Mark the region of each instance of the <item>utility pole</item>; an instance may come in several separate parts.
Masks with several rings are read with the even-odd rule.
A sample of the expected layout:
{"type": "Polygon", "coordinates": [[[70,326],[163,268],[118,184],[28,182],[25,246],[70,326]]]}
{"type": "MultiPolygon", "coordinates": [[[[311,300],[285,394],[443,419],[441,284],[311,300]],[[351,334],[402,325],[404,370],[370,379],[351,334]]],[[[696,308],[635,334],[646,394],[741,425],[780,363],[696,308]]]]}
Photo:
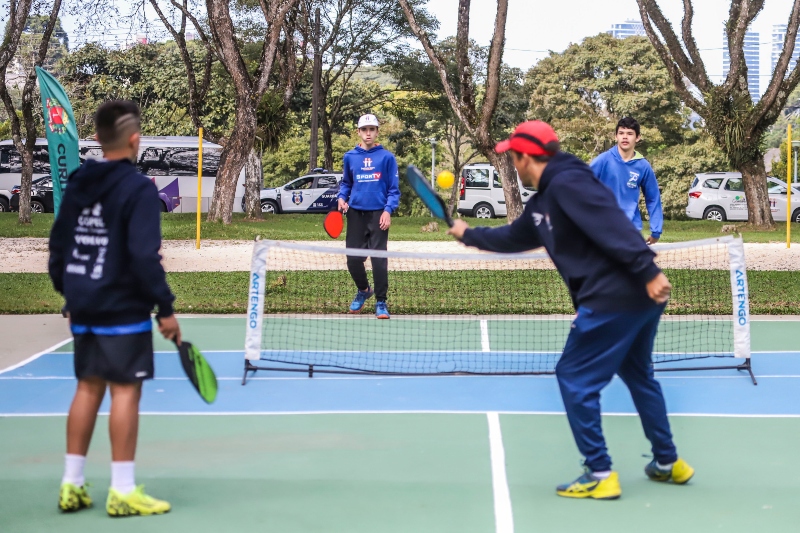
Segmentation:
{"type": "Polygon", "coordinates": [[[319,40],[320,30],[320,8],[316,8],[315,17],[313,41],[313,49],[314,53],[312,79],[313,77],[312,100],[311,123],[310,144],[310,170],[317,168],[318,154],[319,107],[320,94],[321,64],[321,57],[319,40]]]}

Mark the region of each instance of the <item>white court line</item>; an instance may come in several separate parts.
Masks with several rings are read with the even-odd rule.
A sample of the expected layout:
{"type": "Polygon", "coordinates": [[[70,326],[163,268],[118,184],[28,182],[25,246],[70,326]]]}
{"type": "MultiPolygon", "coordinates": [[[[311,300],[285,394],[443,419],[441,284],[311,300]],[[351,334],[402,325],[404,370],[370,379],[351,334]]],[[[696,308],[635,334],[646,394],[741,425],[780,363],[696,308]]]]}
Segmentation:
{"type": "Polygon", "coordinates": [[[2,374],[14,370],[31,362],[37,359],[42,356],[54,351],[72,341],[72,336],[50,347],[45,350],[38,353],[14,365],[8,367],[4,369],[0,370],[0,374],[2,374]]]}
{"type": "Polygon", "coordinates": [[[488,327],[488,320],[480,320],[481,340],[481,347],[483,352],[489,352],[491,351],[490,347],[488,327]]]}
{"type": "MultiPolygon", "coordinates": [[[[427,378],[440,379],[471,378],[514,378],[537,379],[555,379],[555,374],[539,375],[418,375],[396,376],[366,375],[360,376],[346,376],[318,375],[313,378],[307,376],[293,377],[248,377],[247,381],[260,381],[345,380],[359,381],[368,380],[408,379],[423,379],[427,378]]],[[[657,380],[704,379],[729,379],[748,380],[752,378],[747,374],[742,375],[722,376],[664,376],[658,375],[657,380]]],[[[0,376],[0,381],[5,380],[74,380],[75,376],[0,376]]],[[[756,379],[800,379],[800,375],[761,375],[755,374],[756,379]]],[[[156,377],[147,381],[185,381],[187,377],[156,377]]],[[[217,381],[242,381],[240,376],[217,376],[217,381]]],[[[619,380],[619,376],[615,376],[613,380],[619,380]]]]}
{"type": "MultiPolygon", "coordinates": [[[[427,415],[431,414],[440,415],[484,415],[487,411],[427,410],[352,410],[332,411],[256,411],[252,412],[230,411],[205,412],[201,411],[175,411],[156,412],[142,411],[139,415],[156,416],[287,416],[310,415],[385,415],[389,414],[412,415],[427,415]]],[[[796,414],[729,414],[707,413],[669,413],[669,417],[698,417],[721,418],[760,418],[793,419],[800,418],[800,413],[796,414]]],[[[524,415],[565,416],[566,412],[560,411],[493,411],[499,415],[524,415]]],[[[61,417],[66,416],[68,412],[58,413],[0,413],[0,418],[31,417],[61,417]]],[[[622,413],[612,412],[603,414],[603,416],[624,417],[637,417],[637,413],[622,413]]],[[[97,414],[104,416],[109,414],[106,410],[97,414]]]]}
{"type": "Polygon", "coordinates": [[[506,473],[506,464],[499,416],[497,412],[487,412],[488,421],[493,490],[496,533],[514,533],[514,528],[512,507],[506,473]]]}

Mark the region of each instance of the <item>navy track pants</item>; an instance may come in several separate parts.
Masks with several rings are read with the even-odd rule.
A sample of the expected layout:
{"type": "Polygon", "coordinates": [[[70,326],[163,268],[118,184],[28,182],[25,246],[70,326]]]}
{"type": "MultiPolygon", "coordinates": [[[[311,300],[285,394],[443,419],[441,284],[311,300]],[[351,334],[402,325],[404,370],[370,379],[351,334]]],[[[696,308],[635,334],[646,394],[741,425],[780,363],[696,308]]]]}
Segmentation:
{"type": "Polygon", "coordinates": [[[652,445],[652,452],[658,463],[667,464],[677,460],[677,453],[673,442],[664,399],[660,384],[653,378],[652,353],[657,328],[664,306],[655,306],[647,310],[635,312],[601,313],[580,307],[573,323],[562,355],[556,367],[556,374],[568,418],[578,449],[585,458],[585,465],[593,471],[611,470],[611,459],[607,451],[601,424],[600,391],[611,381],[615,374],[619,375],[628,388],[640,417],[645,435],[652,445]]]}

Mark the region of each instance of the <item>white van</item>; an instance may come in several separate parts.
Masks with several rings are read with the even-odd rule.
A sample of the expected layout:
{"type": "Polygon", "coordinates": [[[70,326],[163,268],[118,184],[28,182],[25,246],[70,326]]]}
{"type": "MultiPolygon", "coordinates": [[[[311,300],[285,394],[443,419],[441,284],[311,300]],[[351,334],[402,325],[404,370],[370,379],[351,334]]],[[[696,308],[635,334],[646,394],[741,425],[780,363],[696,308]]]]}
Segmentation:
{"type": "MultiPolygon", "coordinates": [[[[487,163],[479,163],[465,166],[462,171],[460,178],[460,198],[458,204],[458,213],[467,216],[473,216],[477,218],[492,218],[507,215],[506,202],[500,176],[493,166],[487,163]]],[[[536,193],[534,188],[525,188],[517,176],[518,185],[523,205],[536,193]]]]}
{"type": "MultiPolygon", "coordinates": [[[[162,212],[197,212],[198,137],[154,137],[142,136],[137,166],[141,172],[151,178],[158,188],[162,212]]],[[[219,144],[203,141],[202,213],[208,210],[213,192],[222,149],[219,144]]],[[[11,140],[0,141],[0,189],[11,189],[20,183],[21,159],[11,140]]],[[[51,175],[47,139],[37,139],[34,155],[33,179],[51,175]]],[[[92,140],[80,140],[79,145],[81,160],[102,158],[102,152],[98,143],[92,140]]],[[[234,212],[240,212],[244,195],[245,172],[243,168],[236,186],[234,206],[234,212]]]]}

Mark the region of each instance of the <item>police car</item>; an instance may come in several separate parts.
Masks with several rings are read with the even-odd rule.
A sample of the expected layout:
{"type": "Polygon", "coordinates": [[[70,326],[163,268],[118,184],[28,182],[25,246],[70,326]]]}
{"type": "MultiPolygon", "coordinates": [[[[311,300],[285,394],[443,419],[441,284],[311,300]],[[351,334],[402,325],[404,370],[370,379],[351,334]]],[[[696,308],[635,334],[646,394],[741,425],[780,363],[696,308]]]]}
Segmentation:
{"type": "Polygon", "coordinates": [[[328,212],[336,202],[342,174],[330,172],[323,169],[315,169],[310,173],[291,181],[280,187],[262,189],[260,193],[261,209],[263,213],[319,213],[328,212]]]}

